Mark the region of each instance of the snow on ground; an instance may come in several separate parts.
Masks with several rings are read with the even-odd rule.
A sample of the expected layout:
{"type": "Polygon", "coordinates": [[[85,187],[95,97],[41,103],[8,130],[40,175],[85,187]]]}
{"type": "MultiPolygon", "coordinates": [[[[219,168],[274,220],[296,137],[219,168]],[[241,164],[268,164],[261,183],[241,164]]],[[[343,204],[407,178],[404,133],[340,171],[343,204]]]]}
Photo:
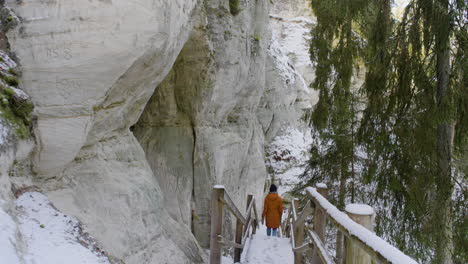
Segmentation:
{"type": "MultiPolygon", "coordinates": [[[[221,256],[221,264],[233,264],[234,262],[234,261],[232,257],[233,256],[221,256]]],[[[206,250],[205,250],[207,257],[208,255],[208,260],[204,261],[207,262],[209,262],[210,250],[208,249],[206,250]]],[[[246,246],[247,248],[247,245],[246,246]]]]}
{"type": "Polygon", "coordinates": [[[28,264],[105,264],[110,263],[107,258],[88,234],[83,231],[78,220],[72,217],[66,215],[56,210],[46,197],[42,194],[37,192],[26,192],[19,197],[16,202],[16,206],[19,212],[18,219],[18,229],[23,239],[25,246],[25,252],[22,254],[24,261],[20,261],[17,254],[18,250],[15,244],[16,225],[12,218],[0,209],[0,263],[17,264],[23,263],[28,264]]]}
{"type": "Polygon", "coordinates": [[[294,264],[294,255],[288,238],[270,237],[266,236],[266,227],[262,224],[255,234],[250,242],[250,246],[244,251],[241,263],[258,264],[294,264]]]}
{"type": "Polygon", "coordinates": [[[222,256],[221,263],[224,264],[232,264],[234,263],[233,258],[229,256],[230,257],[226,256],[222,256]]]}
{"type": "MultiPolygon", "coordinates": [[[[289,239],[288,238],[272,237],[268,237],[266,234],[266,226],[260,225],[255,235],[246,241],[245,248],[242,253],[241,258],[241,264],[294,264],[294,256],[289,239]]],[[[222,256],[221,264],[233,264],[234,262],[232,256],[222,256]]],[[[207,253],[209,256],[209,249],[207,253]]]]}

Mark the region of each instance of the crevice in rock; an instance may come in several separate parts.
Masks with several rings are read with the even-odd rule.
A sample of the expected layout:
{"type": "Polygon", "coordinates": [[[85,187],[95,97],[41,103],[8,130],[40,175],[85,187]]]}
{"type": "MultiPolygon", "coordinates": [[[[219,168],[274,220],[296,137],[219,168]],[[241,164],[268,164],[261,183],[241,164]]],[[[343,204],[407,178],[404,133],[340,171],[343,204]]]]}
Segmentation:
{"type": "Polygon", "coordinates": [[[146,106],[139,120],[133,127],[133,132],[145,152],[149,164],[163,192],[165,207],[173,219],[181,223],[197,237],[197,226],[199,222],[205,221],[204,217],[198,216],[196,208],[195,171],[197,135],[196,129],[197,123],[197,115],[203,111],[200,97],[206,96],[211,85],[209,71],[212,64],[212,58],[211,51],[202,29],[195,29],[190,38],[180,53],[173,67],[162,83],[157,87],[155,92],[146,106]]]}
{"type": "MultiPolygon", "coordinates": [[[[195,213],[195,206],[196,200],[194,184],[192,186],[192,190],[191,209],[192,214],[191,225],[191,231],[194,235],[195,233],[195,221],[197,217],[195,213]]],[[[196,142],[197,142],[196,138],[196,134],[194,126],[192,125],[193,144],[192,157],[192,182],[195,183],[195,166],[196,142]]]]}

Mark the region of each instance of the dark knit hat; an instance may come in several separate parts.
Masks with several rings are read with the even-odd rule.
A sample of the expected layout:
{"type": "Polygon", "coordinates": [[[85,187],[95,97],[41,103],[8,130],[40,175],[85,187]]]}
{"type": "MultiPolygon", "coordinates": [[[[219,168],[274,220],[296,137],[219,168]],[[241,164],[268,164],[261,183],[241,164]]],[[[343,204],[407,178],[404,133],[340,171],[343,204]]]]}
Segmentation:
{"type": "Polygon", "coordinates": [[[271,184],[269,191],[272,192],[277,192],[277,186],[275,184],[271,184]]]}

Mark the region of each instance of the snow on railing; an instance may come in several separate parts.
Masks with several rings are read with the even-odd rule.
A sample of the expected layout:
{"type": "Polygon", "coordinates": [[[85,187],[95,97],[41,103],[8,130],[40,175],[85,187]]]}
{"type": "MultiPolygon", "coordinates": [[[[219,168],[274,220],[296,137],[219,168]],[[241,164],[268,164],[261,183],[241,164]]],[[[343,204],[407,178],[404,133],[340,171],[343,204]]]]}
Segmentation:
{"type": "Polygon", "coordinates": [[[342,232],[353,240],[364,244],[364,247],[368,247],[375,253],[378,260],[390,263],[407,264],[417,264],[417,262],[384,240],[368,229],[352,220],[346,213],[340,211],[317,191],[316,188],[308,187],[306,190],[307,194],[313,198],[317,202],[320,207],[324,209],[328,217],[339,226],[342,232]]]}
{"type": "Polygon", "coordinates": [[[325,223],[327,219],[332,222],[346,238],[348,247],[346,247],[347,253],[343,253],[347,263],[357,263],[361,264],[374,262],[379,263],[408,264],[417,264],[417,262],[381,238],[371,231],[374,213],[373,208],[367,205],[358,204],[348,205],[346,211],[349,215],[339,210],[332,204],[327,199],[328,190],[326,185],[318,183],[317,188],[310,187],[306,188],[306,193],[310,200],[301,213],[298,208],[299,204],[297,198],[292,202],[289,216],[283,224],[284,233],[293,239],[293,250],[295,253],[295,263],[302,263],[302,252],[312,247],[314,251],[312,258],[313,263],[334,263],[331,257],[324,247],[325,223]],[[307,216],[313,214],[314,223],[312,229],[307,227],[305,220],[307,216]],[[310,242],[304,244],[304,232],[310,237],[310,242]]]}

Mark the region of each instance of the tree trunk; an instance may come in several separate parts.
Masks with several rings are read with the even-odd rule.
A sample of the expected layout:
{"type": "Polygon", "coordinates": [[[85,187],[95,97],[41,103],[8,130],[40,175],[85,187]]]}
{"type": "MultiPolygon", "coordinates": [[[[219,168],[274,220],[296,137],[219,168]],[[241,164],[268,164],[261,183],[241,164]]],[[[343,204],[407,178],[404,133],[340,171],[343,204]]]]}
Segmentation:
{"type": "MultiPolygon", "coordinates": [[[[342,155],[341,160],[340,181],[340,185],[338,201],[337,207],[341,210],[344,210],[345,200],[346,190],[347,170],[346,165],[347,165],[342,155]]],[[[344,250],[344,239],[343,234],[339,231],[337,231],[336,240],[336,263],[338,264],[342,264],[343,260],[344,250]]]]}
{"type": "Polygon", "coordinates": [[[452,264],[453,245],[452,214],[451,210],[452,206],[453,181],[452,176],[452,151],[454,135],[454,131],[453,122],[448,114],[450,105],[448,91],[449,93],[450,61],[450,45],[449,41],[450,31],[450,26],[449,5],[448,0],[440,0],[435,2],[436,8],[435,7],[436,34],[437,76],[437,110],[443,117],[437,126],[437,161],[436,190],[435,219],[436,223],[435,238],[436,246],[435,250],[434,263],[447,264],[452,264]]]}

